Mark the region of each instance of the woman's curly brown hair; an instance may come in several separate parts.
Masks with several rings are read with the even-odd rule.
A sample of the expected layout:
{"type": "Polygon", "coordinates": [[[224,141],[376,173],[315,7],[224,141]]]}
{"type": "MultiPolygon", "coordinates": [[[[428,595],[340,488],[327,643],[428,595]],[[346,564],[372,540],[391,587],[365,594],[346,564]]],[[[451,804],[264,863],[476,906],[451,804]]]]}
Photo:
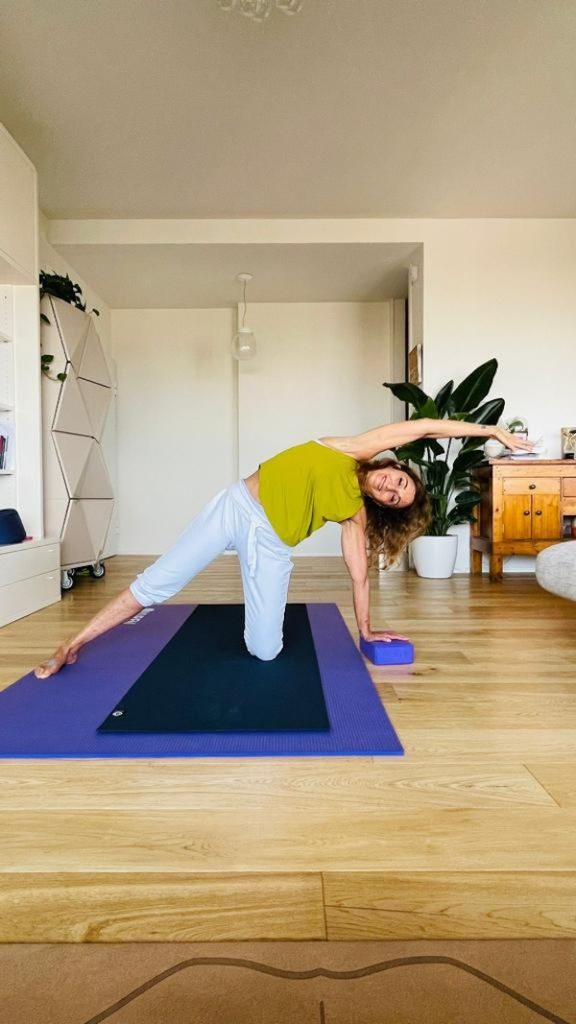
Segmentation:
{"type": "Polygon", "coordinates": [[[411,505],[401,508],[382,505],[363,492],[363,497],[367,518],[366,534],[368,543],[370,565],[377,564],[379,554],[384,554],[386,568],[390,567],[398,558],[412,540],[425,533],[432,517],[432,508],[430,499],[421,480],[407,465],[389,458],[359,462],[357,470],[361,490],[370,471],[391,466],[406,473],[415,484],[415,498],[411,505]]]}

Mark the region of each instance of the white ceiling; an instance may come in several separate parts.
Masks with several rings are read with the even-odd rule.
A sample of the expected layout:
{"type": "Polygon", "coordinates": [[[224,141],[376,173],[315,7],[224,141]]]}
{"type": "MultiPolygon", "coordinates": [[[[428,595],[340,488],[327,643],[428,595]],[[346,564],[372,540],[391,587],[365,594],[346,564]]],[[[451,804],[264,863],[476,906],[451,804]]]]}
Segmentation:
{"type": "Polygon", "coordinates": [[[41,207],[50,218],[575,217],[576,213],[576,7],[574,0],[306,0],[302,14],[289,18],[277,11],[262,25],[219,9],[215,0],[4,0],[1,6],[0,118],[39,169],[41,207]]]}
{"type": "Polygon", "coordinates": [[[409,257],[416,247],[412,244],[397,244],[167,245],[67,245],[58,247],[69,262],[90,284],[112,308],[216,308],[236,305],[242,296],[242,287],[236,279],[238,272],[249,272],[255,276],[247,289],[248,302],[316,302],[339,301],[371,302],[407,296],[409,257]]]}

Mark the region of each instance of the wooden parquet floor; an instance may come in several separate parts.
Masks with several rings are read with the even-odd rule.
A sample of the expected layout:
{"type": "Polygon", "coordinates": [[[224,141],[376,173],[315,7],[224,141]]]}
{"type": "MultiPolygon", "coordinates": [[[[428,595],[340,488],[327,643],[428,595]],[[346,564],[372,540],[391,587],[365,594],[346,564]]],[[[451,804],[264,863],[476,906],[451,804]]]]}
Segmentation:
{"type": "MultiPolygon", "coordinates": [[[[373,625],[408,633],[417,645],[414,667],[372,669],[375,683],[407,751],[404,758],[93,761],[0,761],[0,942],[89,942],[290,939],[534,938],[576,936],[576,606],[542,591],[531,576],[510,576],[498,585],[464,575],[441,581],[421,580],[411,573],[373,574],[373,625]]],[[[133,579],[150,559],[119,556],[108,561],[105,580],[84,579],[58,604],[0,630],[0,689],[28,671],[133,579]]],[[[349,581],[340,558],[297,558],[290,591],[291,601],[336,601],[355,635],[349,581]]],[[[236,559],[224,556],[177,596],[176,602],[235,602],[243,599],[236,559]]]]}

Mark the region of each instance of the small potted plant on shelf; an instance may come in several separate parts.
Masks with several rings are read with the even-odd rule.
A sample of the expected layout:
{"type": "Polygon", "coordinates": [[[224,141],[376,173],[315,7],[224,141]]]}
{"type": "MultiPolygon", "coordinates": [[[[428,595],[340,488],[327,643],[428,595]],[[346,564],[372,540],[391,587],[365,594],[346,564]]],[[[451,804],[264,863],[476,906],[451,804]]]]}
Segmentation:
{"type": "MultiPolygon", "coordinates": [[[[86,313],[86,304],[83,300],[82,287],[78,284],[73,282],[67,273],[65,276],[54,273],[48,273],[41,269],[39,277],[40,302],[45,295],[50,295],[75,306],[82,311],[86,313]]],[[[50,380],[62,382],[68,377],[64,371],[52,376],[50,372],[52,363],[55,357],[51,354],[43,353],[41,357],[41,373],[50,380]]],[[[50,320],[46,314],[42,311],[39,316],[43,322],[50,325],[50,320]]],[[[99,316],[99,311],[94,308],[90,311],[99,316]]]]}
{"type": "MultiPolygon", "coordinates": [[[[53,272],[48,273],[41,269],[39,277],[40,301],[47,294],[76,306],[79,309],[86,313],[86,304],[83,300],[82,287],[78,284],[73,282],[67,273],[65,276],[53,272]]],[[[45,314],[41,314],[41,318],[47,323],[51,323],[45,314]]],[[[99,311],[94,308],[90,311],[99,316],[99,311]]]]}
{"type": "MultiPolygon", "coordinates": [[[[446,442],[433,439],[423,439],[397,448],[394,453],[398,460],[416,464],[432,502],[432,519],[426,535],[415,540],[410,547],[416,571],[421,576],[429,578],[446,578],[452,575],[456,561],[458,536],[450,531],[457,525],[476,521],[473,511],[481,499],[478,490],[473,486],[471,476],[473,469],[485,460],[481,438],[450,439],[446,442]]],[[[424,418],[462,420],[493,425],[497,424],[502,414],[505,403],[502,397],[484,401],[491,388],[498,365],[495,358],[479,366],[455,388],[452,379],[440,389],[434,399],[417,386],[409,383],[383,384],[398,398],[414,408],[410,419],[424,418]]]]}

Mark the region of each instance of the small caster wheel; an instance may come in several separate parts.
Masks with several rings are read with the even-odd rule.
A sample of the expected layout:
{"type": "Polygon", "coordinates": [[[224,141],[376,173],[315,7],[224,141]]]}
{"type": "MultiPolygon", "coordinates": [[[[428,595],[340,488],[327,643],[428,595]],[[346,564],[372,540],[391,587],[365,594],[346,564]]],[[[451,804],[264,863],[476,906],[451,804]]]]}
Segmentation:
{"type": "Polygon", "coordinates": [[[90,575],[94,578],[98,579],[104,577],[106,573],[106,569],[104,563],[98,562],[93,565],[88,567],[90,575]]]}
{"type": "Polygon", "coordinates": [[[72,589],[75,584],[75,580],[73,575],[67,570],[62,570],[61,575],[61,591],[68,591],[72,589]]]}

